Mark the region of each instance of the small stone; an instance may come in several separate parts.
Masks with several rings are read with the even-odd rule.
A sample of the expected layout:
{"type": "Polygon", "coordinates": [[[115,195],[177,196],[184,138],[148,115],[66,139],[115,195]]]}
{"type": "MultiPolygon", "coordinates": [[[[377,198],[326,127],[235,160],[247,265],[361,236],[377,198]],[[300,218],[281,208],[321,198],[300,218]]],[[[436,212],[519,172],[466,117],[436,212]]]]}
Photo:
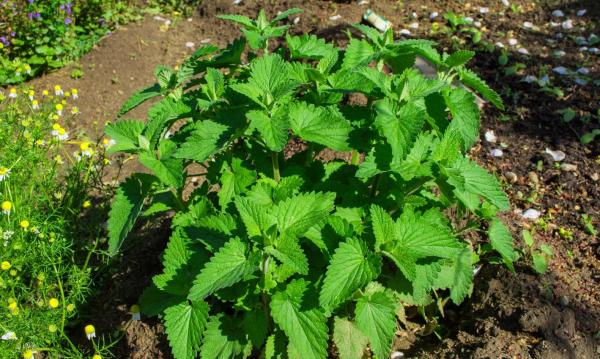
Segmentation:
{"type": "Polygon", "coordinates": [[[596,172],[594,173],[589,177],[595,182],[598,182],[596,181],[600,180],[600,175],[596,172]]]}
{"type": "Polygon", "coordinates": [[[188,48],[193,49],[195,46],[194,42],[186,42],[185,46],[188,48]]]}
{"type": "Polygon", "coordinates": [[[294,18],[293,22],[294,24],[298,24],[300,21],[300,17],[295,17],[297,18],[294,18]]]}
{"type": "Polygon", "coordinates": [[[411,16],[413,19],[417,19],[418,17],[417,13],[416,12],[412,12],[411,16]]]}
{"type": "Polygon", "coordinates": [[[203,45],[204,44],[208,43],[212,40],[210,38],[207,38],[200,41],[203,45]]]}
{"type": "Polygon", "coordinates": [[[481,7],[480,6],[479,11],[481,14],[485,14],[489,13],[489,8],[487,7],[481,7]]]}
{"type": "Polygon", "coordinates": [[[518,44],[518,40],[513,38],[512,38],[508,39],[508,41],[509,45],[514,46],[518,44]]]}
{"type": "Polygon", "coordinates": [[[490,151],[490,154],[494,157],[502,157],[503,155],[503,150],[501,149],[494,149],[490,151]]]}
{"type": "Polygon", "coordinates": [[[560,10],[555,10],[552,12],[552,16],[557,17],[564,17],[564,13],[560,10]]]}
{"type": "Polygon", "coordinates": [[[570,301],[569,298],[563,295],[564,296],[560,296],[560,304],[564,306],[570,305],[569,304],[570,301]]]}
{"type": "Polygon", "coordinates": [[[359,6],[368,5],[369,3],[369,1],[367,0],[361,0],[358,4],[359,6]]]}
{"type": "Polygon", "coordinates": [[[505,47],[503,43],[501,42],[497,42],[496,41],[495,46],[499,48],[503,48],[505,47]]]}
{"type": "Polygon", "coordinates": [[[546,148],[545,151],[545,153],[550,155],[554,161],[559,162],[565,159],[566,155],[563,151],[558,150],[554,151],[548,148],[546,148]]]}
{"type": "Polygon", "coordinates": [[[539,184],[539,180],[538,175],[534,172],[532,171],[528,173],[528,176],[529,182],[535,186],[536,186],[539,184]]]}
{"type": "Polygon", "coordinates": [[[533,29],[534,26],[533,23],[529,22],[530,21],[526,21],[523,23],[523,27],[527,29],[533,29]]]}
{"type": "Polygon", "coordinates": [[[497,138],[493,130],[489,130],[485,132],[484,136],[486,141],[492,143],[496,143],[497,139],[497,138]]]}
{"type": "Polygon", "coordinates": [[[507,7],[511,6],[510,5],[509,1],[507,0],[501,0],[502,4],[507,7]]]}
{"type": "Polygon", "coordinates": [[[392,353],[391,352],[390,359],[403,359],[404,357],[404,353],[399,351],[396,351],[392,353]]]}
{"type": "Polygon", "coordinates": [[[553,68],[553,72],[554,72],[560,75],[565,75],[569,72],[566,68],[562,66],[558,66],[558,67],[553,68]]]}
{"type": "Polygon", "coordinates": [[[430,13],[429,19],[430,18],[432,20],[433,20],[439,16],[439,13],[434,11],[435,12],[430,13]]]}
{"type": "Polygon", "coordinates": [[[563,22],[562,23],[561,25],[563,29],[568,30],[573,28],[573,25],[572,20],[567,20],[563,22]]]}
{"type": "Polygon", "coordinates": [[[578,10],[576,14],[580,17],[585,15],[587,12],[587,10],[585,9],[580,9],[582,10],[578,10]]]}
{"type": "Polygon", "coordinates": [[[409,28],[413,29],[417,29],[419,28],[419,24],[416,22],[414,22],[410,24],[409,27],[409,28]]]}
{"type": "Polygon", "coordinates": [[[473,23],[474,19],[472,17],[466,16],[468,17],[464,17],[463,20],[467,23],[473,23]]]}
{"type": "Polygon", "coordinates": [[[511,172],[509,171],[504,174],[505,177],[509,183],[513,183],[513,184],[517,182],[518,180],[518,175],[513,172],[511,172]]]}
{"type": "Polygon", "coordinates": [[[588,52],[592,54],[596,54],[600,53],[600,49],[599,49],[595,47],[591,48],[590,49],[589,47],[588,52]]]}
{"type": "Polygon", "coordinates": [[[410,30],[406,29],[402,29],[402,31],[401,29],[399,33],[402,35],[409,36],[411,35],[411,34],[410,30]]]}
{"type": "Polygon", "coordinates": [[[341,19],[342,17],[342,16],[338,14],[339,15],[335,15],[328,18],[332,21],[336,21],[341,19]]]}
{"type": "Polygon", "coordinates": [[[566,55],[566,52],[562,50],[558,50],[553,53],[553,55],[556,57],[562,57],[566,55]]]}
{"type": "Polygon", "coordinates": [[[537,77],[532,75],[528,75],[523,78],[524,83],[525,82],[528,83],[532,83],[537,81],[537,77]]]}
{"type": "Polygon", "coordinates": [[[233,5],[237,5],[241,4],[242,0],[235,0],[231,3],[233,3],[233,5]]]}
{"type": "Polygon", "coordinates": [[[582,67],[583,68],[579,68],[576,72],[583,75],[588,75],[590,71],[589,70],[588,68],[582,67]]]}
{"type": "Polygon", "coordinates": [[[528,50],[525,48],[520,48],[516,51],[519,53],[524,55],[528,55],[530,54],[528,50]]]}
{"type": "Polygon", "coordinates": [[[562,163],[560,166],[561,170],[565,171],[566,172],[573,172],[577,171],[577,165],[566,163],[562,163]]]}
{"type": "Polygon", "coordinates": [[[479,28],[481,28],[482,24],[480,21],[476,21],[472,24],[476,27],[479,28]]]}
{"type": "Polygon", "coordinates": [[[541,212],[535,209],[527,209],[522,215],[523,218],[532,220],[536,220],[541,216],[541,212]]]}

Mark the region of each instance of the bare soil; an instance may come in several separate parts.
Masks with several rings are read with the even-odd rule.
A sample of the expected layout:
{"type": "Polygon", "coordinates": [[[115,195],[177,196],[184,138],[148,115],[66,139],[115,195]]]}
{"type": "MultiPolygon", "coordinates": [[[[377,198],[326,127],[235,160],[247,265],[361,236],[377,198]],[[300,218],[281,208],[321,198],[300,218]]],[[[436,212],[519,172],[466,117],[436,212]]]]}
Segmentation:
{"type": "MultiPolygon", "coordinates": [[[[482,141],[473,151],[471,156],[504,179],[513,210],[504,217],[518,240],[522,229],[531,227],[532,223],[520,217],[521,209],[534,208],[542,210],[545,226],[536,225],[535,242],[551,245],[555,254],[546,274],[538,276],[524,263],[513,273],[500,267],[485,267],[477,277],[473,296],[461,306],[449,308],[441,322],[446,331],[441,341],[434,335],[422,336],[419,325],[400,330],[395,347],[409,357],[434,358],[600,358],[600,247],[597,237],[589,233],[582,224],[581,215],[587,213],[599,229],[600,193],[600,140],[584,147],[578,137],[598,124],[580,122],[564,123],[556,110],[571,107],[582,113],[598,111],[599,87],[591,84],[582,86],[550,73],[555,82],[566,92],[560,101],[515,77],[503,77],[495,54],[480,53],[471,64],[495,89],[503,93],[508,110],[501,112],[486,105],[482,119],[482,132],[492,129],[506,146],[503,158],[491,157],[490,150],[499,146],[482,141]],[[564,161],[577,166],[575,171],[563,171],[543,152],[547,148],[564,151],[567,155],[564,161]],[[572,239],[560,235],[560,229],[572,232],[572,239]],[[517,174],[516,181],[508,175],[508,171],[517,174]],[[501,114],[511,119],[501,122],[501,114]]],[[[165,30],[162,22],[150,17],[119,29],[105,38],[80,61],[84,77],[75,81],[69,77],[72,68],[68,67],[32,81],[35,86],[50,88],[55,84],[80,89],[80,121],[75,125],[80,136],[99,136],[104,122],[113,119],[124,100],[136,90],[153,83],[153,68],[159,64],[177,65],[194,50],[184,46],[189,40],[199,47],[204,40],[222,46],[238,36],[238,28],[215,18],[217,14],[236,13],[255,16],[262,7],[271,15],[291,7],[305,9],[293,31],[317,34],[344,44],[349,23],[358,22],[367,7],[389,19],[398,30],[417,20],[410,18],[413,11],[418,14],[419,29],[411,30],[416,37],[431,38],[429,13],[452,11],[479,19],[487,30],[482,35],[491,42],[504,41],[512,34],[530,52],[529,56],[518,55],[513,48],[511,55],[527,65],[525,72],[536,75],[544,67],[566,66],[573,68],[585,63],[592,78],[600,79],[600,60],[581,55],[576,44],[565,39],[553,45],[547,41],[557,30],[543,25],[553,20],[550,12],[559,7],[587,34],[598,31],[596,22],[600,17],[600,3],[592,1],[561,1],[557,6],[533,5],[531,1],[511,0],[512,4],[521,5],[523,12],[510,12],[499,2],[473,0],[469,2],[448,0],[372,1],[370,5],[359,6],[355,0],[347,2],[286,0],[274,1],[245,0],[234,6],[230,0],[206,0],[191,19],[183,19],[165,30]],[[524,20],[543,27],[538,33],[522,29],[524,20]],[[568,54],[559,60],[551,56],[553,46],[564,50],[568,54]],[[573,13],[580,8],[587,8],[587,14],[579,19],[573,13]],[[484,16],[479,13],[479,6],[490,7],[490,12],[484,16]],[[341,15],[339,20],[330,20],[333,15],[341,15]]],[[[98,278],[98,298],[89,304],[89,319],[95,322],[100,332],[108,333],[121,326],[125,328],[125,336],[114,353],[119,358],[166,358],[170,356],[162,326],[155,318],[131,322],[126,308],[135,303],[152,276],[161,270],[159,257],[168,235],[168,220],[147,225],[141,229],[136,246],[117,262],[114,271],[98,278]]],[[[143,118],[146,108],[142,107],[128,117],[143,118]]],[[[433,36],[445,48],[451,47],[448,39],[433,36]]]]}

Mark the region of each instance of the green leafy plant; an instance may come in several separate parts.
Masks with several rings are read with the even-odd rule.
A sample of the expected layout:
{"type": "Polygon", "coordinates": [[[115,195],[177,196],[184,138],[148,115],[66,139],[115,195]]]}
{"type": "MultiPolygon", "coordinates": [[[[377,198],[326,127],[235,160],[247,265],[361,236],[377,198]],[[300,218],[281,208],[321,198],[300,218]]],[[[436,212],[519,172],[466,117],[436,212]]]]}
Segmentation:
{"type": "Polygon", "coordinates": [[[539,274],[543,274],[547,271],[548,265],[549,260],[554,256],[552,248],[546,244],[542,244],[537,246],[534,240],[531,232],[527,230],[522,230],[522,236],[524,241],[527,247],[526,247],[528,256],[530,257],[533,269],[539,274]]]}
{"type": "Polygon", "coordinates": [[[292,9],[269,21],[262,11],[256,21],[238,16],[223,16],[242,25],[245,36],[221,50],[211,45],[198,50],[176,70],[161,66],[156,69],[157,83],[133,95],[121,108],[120,117],[150,98],[160,98],[149,108],[147,122],[122,119],[106,127],[106,133],[117,143],[109,150],[134,154],[150,173],[135,173],[119,186],[108,221],[110,252],[116,255],[138,219],[169,211],[173,213],[172,234],[162,257],[164,268],[139,300],[143,314],[162,316],[175,358],[220,358],[249,356],[327,358],[330,335],[341,358],[359,358],[368,345],[375,357],[388,357],[397,327],[397,315],[404,306],[441,307],[449,301],[459,304],[472,292],[474,265],[484,259],[512,264],[517,258],[509,231],[495,216],[510,206],[495,177],[465,156],[479,135],[479,110],[472,92],[452,84],[458,79],[501,108],[502,99],[465,65],[475,54],[469,50],[440,55],[432,42],[421,40],[393,41],[391,30],[382,35],[368,27],[355,26],[367,39],[351,39],[345,51],[313,35],[287,36],[272,53],[270,38],[282,36],[287,28],[276,23],[299,10],[292,9]],[[412,67],[418,55],[426,58],[440,69],[435,79],[427,79],[412,67]],[[288,150],[290,141],[301,146],[301,150],[288,150]],[[247,49],[248,64],[240,60],[247,49]]]}

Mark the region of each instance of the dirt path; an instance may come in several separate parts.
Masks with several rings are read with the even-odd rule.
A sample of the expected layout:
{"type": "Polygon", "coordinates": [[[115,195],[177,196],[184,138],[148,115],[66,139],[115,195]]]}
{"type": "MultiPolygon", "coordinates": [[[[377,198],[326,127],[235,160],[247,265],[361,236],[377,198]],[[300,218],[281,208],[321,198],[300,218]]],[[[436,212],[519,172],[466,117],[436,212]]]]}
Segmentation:
{"type": "MultiPolygon", "coordinates": [[[[542,210],[545,226],[539,226],[535,241],[553,246],[555,256],[546,275],[536,276],[525,266],[517,267],[517,273],[490,267],[478,276],[473,298],[460,307],[450,308],[441,322],[446,330],[446,338],[442,343],[433,336],[421,337],[408,329],[397,339],[396,348],[418,357],[501,358],[592,358],[600,356],[600,250],[597,237],[585,231],[580,214],[588,213],[597,229],[600,204],[600,174],[599,145],[581,146],[576,132],[588,129],[590,124],[563,124],[554,111],[568,106],[587,111],[596,111],[600,94],[597,86],[575,86],[559,77],[555,81],[568,92],[568,100],[558,101],[517,78],[506,78],[498,75],[497,54],[478,54],[474,64],[496,90],[507,84],[512,93],[504,94],[509,109],[503,113],[487,108],[482,118],[482,132],[491,128],[506,145],[502,158],[490,156],[490,150],[500,145],[483,141],[473,152],[474,157],[505,179],[513,210],[505,215],[516,239],[520,237],[521,229],[531,227],[531,223],[522,218],[519,211],[530,207],[542,210]],[[565,151],[568,162],[577,166],[576,171],[562,171],[543,153],[546,147],[565,151]],[[572,232],[571,240],[561,233],[561,228],[572,232]],[[508,122],[499,120],[504,113],[514,119],[508,122]],[[516,181],[508,181],[508,171],[516,175],[516,181]]],[[[100,135],[104,121],[112,120],[125,99],[135,91],[154,82],[153,71],[157,64],[177,65],[194,50],[185,45],[192,41],[197,48],[209,38],[212,44],[221,46],[239,35],[236,27],[215,18],[217,14],[238,13],[254,16],[263,7],[270,14],[293,7],[305,9],[292,31],[313,33],[344,43],[349,22],[358,22],[367,6],[358,6],[357,2],[244,0],[238,7],[229,0],[207,1],[190,22],[186,18],[165,30],[164,23],[149,16],[142,21],[125,26],[102,40],[98,46],[80,60],[84,76],[76,81],[70,78],[71,66],[32,81],[33,86],[50,88],[59,83],[66,89],[76,87],[80,93],[78,122],[74,126],[81,134],[100,135]]],[[[532,1],[510,0],[512,4],[522,6],[523,12],[498,14],[504,10],[499,2],[473,0],[468,11],[463,1],[414,0],[405,2],[372,0],[370,7],[390,20],[400,29],[416,21],[411,14],[416,11],[420,27],[412,31],[419,37],[427,36],[430,25],[429,14],[436,10],[441,15],[450,9],[473,16],[494,32],[513,34],[532,54],[528,58],[512,53],[535,75],[545,66],[579,66],[584,63],[573,44],[563,48],[569,53],[564,60],[550,58],[547,39],[521,29],[525,20],[539,24],[551,22],[551,8],[531,8],[532,1]],[[481,16],[479,6],[489,7],[490,15],[481,16]]],[[[129,320],[126,308],[135,302],[152,275],[161,269],[158,257],[169,229],[160,231],[148,230],[152,234],[136,254],[127,257],[102,291],[102,297],[110,300],[92,304],[91,318],[98,321],[98,327],[108,332],[129,320]]],[[[131,322],[117,352],[117,357],[148,358],[170,357],[162,328],[157,321],[144,318],[143,322],[131,322]]],[[[599,77],[600,65],[599,61],[587,64],[592,76],[599,77]]],[[[134,111],[129,117],[143,119],[147,106],[134,111]]],[[[597,8],[588,8],[590,18],[598,15],[597,8]]],[[[594,2],[579,1],[577,6],[584,7],[594,2]]]]}

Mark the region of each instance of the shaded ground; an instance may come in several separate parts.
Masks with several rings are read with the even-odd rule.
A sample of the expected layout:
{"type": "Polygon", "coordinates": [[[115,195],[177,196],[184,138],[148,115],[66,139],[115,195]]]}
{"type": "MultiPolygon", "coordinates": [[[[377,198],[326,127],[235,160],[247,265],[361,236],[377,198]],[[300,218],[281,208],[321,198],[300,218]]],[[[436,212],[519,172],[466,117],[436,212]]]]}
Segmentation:
{"type": "MultiPolygon", "coordinates": [[[[507,11],[499,2],[471,1],[468,10],[464,1],[372,1],[371,8],[393,22],[397,31],[418,20],[419,28],[410,30],[420,37],[430,37],[430,11],[442,13],[451,9],[479,20],[488,30],[482,34],[492,43],[514,37],[531,55],[516,54],[517,47],[509,48],[512,61],[527,64],[516,76],[505,77],[497,61],[499,52],[478,54],[473,65],[504,96],[508,109],[502,112],[486,107],[482,120],[482,132],[492,128],[498,137],[498,143],[481,142],[473,151],[473,156],[505,180],[514,211],[505,215],[515,237],[520,238],[521,228],[535,227],[535,241],[551,245],[555,254],[547,274],[538,277],[523,265],[514,274],[496,267],[485,268],[478,276],[473,297],[459,308],[450,308],[441,322],[446,329],[446,338],[441,342],[434,336],[418,336],[419,327],[398,333],[397,348],[415,357],[532,358],[592,358],[600,356],[600,250],[598,239],[584,228],[581,215],[587,213],[598,229],[600,206],[600,141],[588,146],[581,145],[578,137],[598,124],[575,121],[565,125],[556,111],[570,106],[581,114],[597,112],[600,95],[599,86],[576,84],[570,79],[552,74],[551,68],[559,65],[574,68],[586,65],[592,78],[600,79],[598,55],[581,54],[571,36],[556,40],[556,28],[543,25],[553,20],[550,14],[556,7],[532,6],[530,1],[512,0],[511,4],[522,5],[522,13],[507,11]],[[537,86],[520,81],[527,74],[538,76],[547,66],[550,78],[566,93],[562,99],[540,92],[537,86]],[[577,166],[574,171],[564,171],[544,153],[545,148],[564,151],[567,155],[565,162],[577,166]],[[543,221],[535,224],[520,217],[521,211],[529,208],[541,210],[543,221]],[[540,26],[540,31],[528,31],[521,26],[525,20],[540,26]],[[503,157],[491,157],[490,150],[500,147],[502,141],[503,157]],[[549,56],[557,48],[568,53],[562,59],[549,56]],[[479,6],[489,6],[489,14],[480,15],[479,6]],[[413,11],[417,13],[418,19],[410,18],[413,11]]],[[[315,1],[267,1],[247,0],[237,7],[228,0],[207,1],[190,21],[182,20],[174,27],[164,28],[163,22],[150,17],[121,29],[102,40],[98,46],[80,61],[84,74],[83,79],[71,80],[69,67],[33,81],[35,85],[49,88],[56,84],[80,89],[80,122],[75,125],[79,132],[97,136],[104,121],[113,119],[122,102],[134,91],[153,82],[153,68],[159,64],[175,65],[194,50],[186,47],[186,41],[199,46],[204,39],[221,46],[238,36],[237,28],[215,18],[216,14],[239,13],[254,16],[263,6],[270,14],[292,7],[302,7],[305,11],[292,31],[314,33],[344,42],[344,31],[350,23],[359,21],[367,7],[345,2],[315,1]],[[341,15],[339,20],[330,20],[333,15],[341,15]]],[[[99,301],[90,304],[91,316],[100,331],[108,333],[128,321],[127,308],[135,302],[152,275],[161,270],[158,258],[168,232],[164,224],[159,231],[155,225],[142,231],[149,233],[106,278],[99,301]]],[[[161,358],[170,356],[162,329],[156,320],[144,318],[142,322],[128,322],[126,334],[115,354],[118,358],[161,358]]],[[[562,8],[575,25],[578,34],[600,33],[590,20],[600,17],[598,3],[588,2],[562,8]],[[581,18],[572,13],[583,6],[589,12],[581,18]]],[[[131,117],[143,118],[143,108],[133,113],[131,117]]],[[[446,47],[452,46],[446,38],[437,38],[446,47]]]]}

